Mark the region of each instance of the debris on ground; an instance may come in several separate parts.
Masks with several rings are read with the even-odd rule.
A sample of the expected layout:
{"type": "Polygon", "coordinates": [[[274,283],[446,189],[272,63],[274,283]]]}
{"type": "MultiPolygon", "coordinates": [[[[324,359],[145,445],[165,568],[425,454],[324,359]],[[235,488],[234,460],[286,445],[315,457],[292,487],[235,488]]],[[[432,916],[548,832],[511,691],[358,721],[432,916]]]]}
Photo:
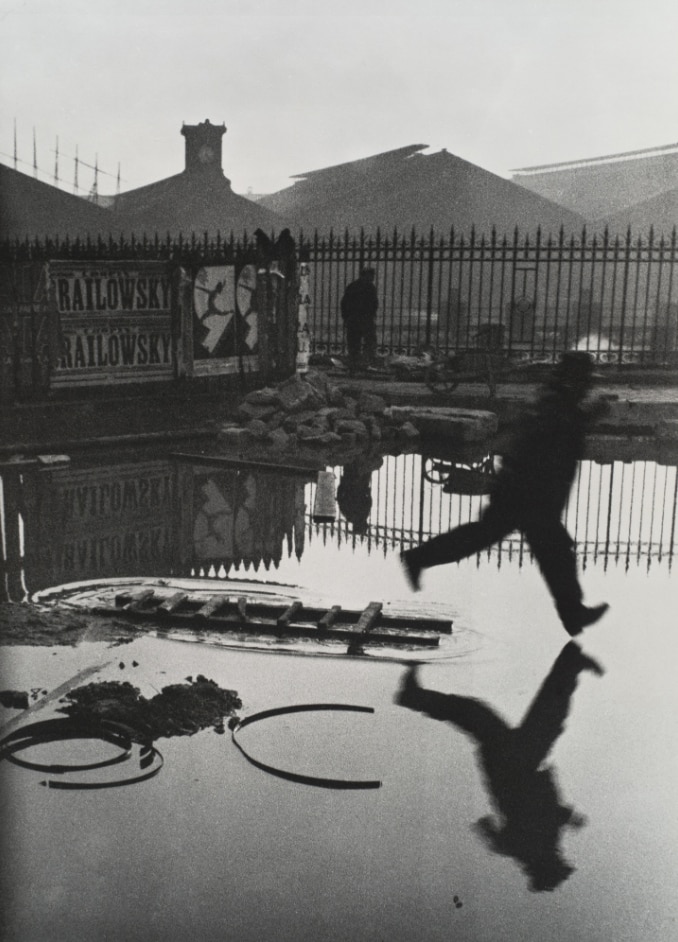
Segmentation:
{"type": "Polygon", "coordinates": [[[0,706],[10,709],[27,709],[29,705],[29,696],[26,691],[4,690],[0,692],[0,706]]]}
{"type": "Polygon", "coordinates": [[[141,742],[154,741],[160,738],[191,735],[211,726],[218,733],[225,733],[224,718],[233,716],[243,705],[236,692],[222,688],[214,681],[199,674],[196,679],[189,678],[187,683],[168,685],[150,699],[145,698],[138,689],[128,682],[108,681],[88,684],[70,691],[62,700],[60,711],[79,721],[105,720],[116,722],[131,728],[141,742]]]}
{"type": "Polygon", "coordinates": [[[84,641],[97,642],[107,642],[111,645],[127,644],[139,636],[139,630],[126,622],[96,616],[92,614],[82,614],[29,602],[2,602],[0,606],[0,645],[61,645],[74,646],[84,641]]]}

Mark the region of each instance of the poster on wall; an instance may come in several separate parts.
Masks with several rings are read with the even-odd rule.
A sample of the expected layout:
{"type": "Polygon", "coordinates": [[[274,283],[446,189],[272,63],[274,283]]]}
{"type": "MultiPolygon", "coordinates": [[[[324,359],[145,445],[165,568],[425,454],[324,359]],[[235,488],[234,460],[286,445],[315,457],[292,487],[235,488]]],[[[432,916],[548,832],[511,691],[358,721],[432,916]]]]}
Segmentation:
{"type": "Polygon", "coordinates": [[[49,273],[52,299],[59,321],[59,345],[52,382],[54,386],[91,385],[114,382],[136,382],[172,378],[175,371],[175,355],[172,326],[172,273],[168,263],[152,261],[54,261],[50,262],[49,273]]]}
{"type": "Polygon", "coordinates": [[[249,372],[258,370],[258,315],[256,307],[256,266],[246,264],[237,275],[235,265],[218,266],[206,266],[200,269],[195,278],[193,290],[193,370],[196,375],[232,373],[242,370],[249,372]]]}

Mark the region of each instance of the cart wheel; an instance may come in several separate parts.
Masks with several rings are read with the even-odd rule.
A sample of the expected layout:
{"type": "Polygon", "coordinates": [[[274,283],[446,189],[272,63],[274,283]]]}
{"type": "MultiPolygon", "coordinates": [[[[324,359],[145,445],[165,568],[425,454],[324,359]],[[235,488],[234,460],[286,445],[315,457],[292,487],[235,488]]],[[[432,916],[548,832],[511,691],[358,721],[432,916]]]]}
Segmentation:
{"type": "Polygon", "coordinates": [[[452,364],[444,363],[433,363],[427,368],[425,376],[425,383],[430,390],[439,393],[448,393],[454,391],[458,386],[460,381],[452,364]]]}
{"type": "Polygon", "coordinates": [[[437,459],[431,458],[425,458],[423,473],[426,481],[433,484],[443,484],[446,482],[450,472],[450,465],[437,459]]]}

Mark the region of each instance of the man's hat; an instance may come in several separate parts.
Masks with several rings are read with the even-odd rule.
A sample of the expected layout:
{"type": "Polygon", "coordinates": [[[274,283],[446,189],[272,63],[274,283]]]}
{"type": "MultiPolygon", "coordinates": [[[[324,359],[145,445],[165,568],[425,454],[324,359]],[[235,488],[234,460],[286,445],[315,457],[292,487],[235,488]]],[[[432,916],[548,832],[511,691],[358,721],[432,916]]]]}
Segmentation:
{"type": "Polygon", "coordinates": [[[598,378],[602,375],[594,372],[594,359],[590,353],[583,351],[566,351],[562,356],[554,371],[559,380],[569,382],[586,382],[598,378]]]}

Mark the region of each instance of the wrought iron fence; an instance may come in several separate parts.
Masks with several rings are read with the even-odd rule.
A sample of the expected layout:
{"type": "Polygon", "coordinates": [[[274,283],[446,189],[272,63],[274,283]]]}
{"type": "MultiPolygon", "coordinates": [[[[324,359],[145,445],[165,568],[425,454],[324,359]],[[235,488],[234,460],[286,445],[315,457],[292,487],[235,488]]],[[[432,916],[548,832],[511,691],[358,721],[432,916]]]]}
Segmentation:
{"type": "MultiPolygon", "coordinates": [[[[346,346],[339,310],[344,288],[367,266],[375,269],[380,308],[378,314],[378,350],[381,355],[416,353],[422,346],[433,346],[448,354],[494,345],[514,359],[553,361],[564,349],[588,349],[600,363],[678,367],[678,245],[675,227],[670,236],[614,236],[582,232],[578,239],[561,231],[557,236],[499,235],[419,235],[415,233],[350,237],[299,236],[296,244],[298,260],[308,262],[311,274],[310,327],[313,353],[342,354],[346,346]]],[[[0,244],[0,391],[27,389],[41,394],[48,380],[46,310],[36,299],[43,263],[52,259],[93,260],[166,260],[196,271],[202,265],[258,259],[257,237],[200,237],[184,237],[43,241],[0,244]]]]}
{"type": "Polygon", "coordinates": [[[674,366],[678,364],[678,256],[675,228],[669,238],[656,238],[652,231],[644,237],[581,233],[579,239],[561,232],[557,237],[514,233],[513,237],[462,235],[420,237],[416,234],[366,237],[317,237],[301,241],[301,249],[312,264],[312,345],[315,353],[340,354],[344,351],[343,327],[339,311],[342,292],[364,266],[375,269],[380,308],[377,316],[378,350],[382,355],[415,353],[420,347],[431,345],[448,354],[487,345],[487,337],[517,359],[553,360],[564,350],[575,348],[589,350],[599,362],[633,363],[674,366]]]}

